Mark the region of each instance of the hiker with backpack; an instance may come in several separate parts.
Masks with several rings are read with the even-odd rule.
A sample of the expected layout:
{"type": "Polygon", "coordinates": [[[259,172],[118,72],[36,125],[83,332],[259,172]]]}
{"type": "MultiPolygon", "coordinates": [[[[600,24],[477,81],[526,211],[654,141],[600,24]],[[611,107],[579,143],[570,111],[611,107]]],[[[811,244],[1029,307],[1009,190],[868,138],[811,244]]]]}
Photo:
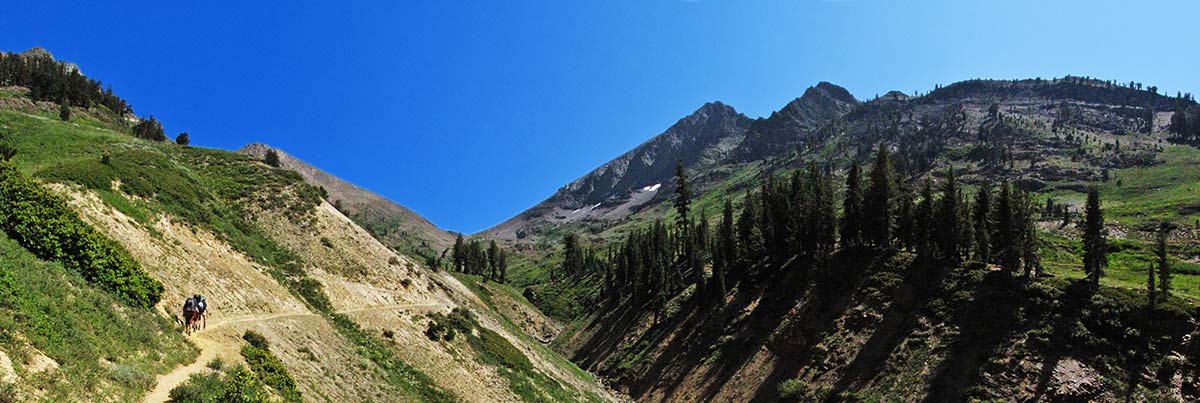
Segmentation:
{"type": "Polygon", "coordinates": [[[199,310],[197,298],[193,297],[190,297],[185,300],[183,307],[183,312],[182,321],[184,325],[184,334],[188,335],[193,331],[198,315],[199,310]]]}
{"type": "Polygon", "coordinates": [[[207,305],[206,300],[204,296],[199,294],[193,296],[196,302],[198,319],[201,323],[201,329],[206,328],[207,318],[206,311],[207,305]]]}

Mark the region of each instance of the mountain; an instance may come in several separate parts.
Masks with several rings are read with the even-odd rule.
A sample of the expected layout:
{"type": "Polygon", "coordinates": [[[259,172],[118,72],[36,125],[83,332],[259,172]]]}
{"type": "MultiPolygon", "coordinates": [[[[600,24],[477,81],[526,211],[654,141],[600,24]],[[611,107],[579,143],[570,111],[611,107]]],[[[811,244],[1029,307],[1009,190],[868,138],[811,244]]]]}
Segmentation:
{"type": "Polygon", "coordinates": [[[827,82],[820,82],[767,118],[751,119],[720,102],[707,103],[691,114],[681,119],[665,131],[561,188],[547,199],[501,224],[481,232],[482,236],[509,240],[540,239],[542,234],[551,232],[560,225],[576,226],[605,225],[623,220],[635,213],[664,200],[674,186],[672,181],[676,161],[680,161],[688,172],[700,176],[698,185],[702,187],[720,178],[731,165],[754,163],[791,152],[824,124],[848,112],[859,103],[846,89],[827,82]]]}
{"type": "MultiPolygon", "coordinates": [[[[1199,294],[1191,285],[1200,275],[1194,256],[1200,211],[1200,152],[1176,132],[1177,112],[1197,108],[1189,97],[1164,96],[1155,87],[1070,76],[1049,80],[967,80],[911,95],[895,91],[860,103],[847,96],[830,97],[829,108],[804,107],[798,100],[749,126],[738,148],[723,163],[687,173],[696,185],[692,200],[693,220],[706,213],[712,229],[726,199],[732,201],[738,218],[748,191],[757,192],[772,178],[786,190],[799,170],[811,164],[831,175],[838,207],[852,161],[868,167],[880,147],[890,152],[895,189],[911,195],[927,180],[937,190],[953,175],[962,190],[962,211],[971,211],[975,192],[1007,183],[1029,195],[1036,261],[1045,273],[1031,280],[1008,275],[993,263],[938,261],[905,248],[841,246],[823,258],[751,255],[737,248],[740,279],[718,298],[711,289],[716,262],[711,244],[700,243],[699,267],[686,258],[678,245],[661,250],[633,249],[627,256],[654,256],[662,272],[604,260],[621,258],[628,233],[638,230],[643,238],[671,241],[678,233],[648,238],[652,221],[675,218],[669,195],[661,193],[621,219],[550,223],[537,228],[547,241],[532,246],[519,275],[533,304],[568,323],[552,345],[581,366],[600,374],[639,402],[728,401],[923,401],[1193,401],[1199,397],[1200,352],[1190,340],[1200,336],[1196,323],[1199,294]],[[1096,188],[1102,199],[1108,238],[1108,266],[1099,287],[1082,280],[1080,252],[1084,201],[1089,188],[1096,188]],[[1163,234],[1174,283],[1170,297],[1147,309],[1146,280],[1159,234],[1163,234]],[[597,261],[565,274],[562,247],[554,237],[576,233],[584,250],[599,251],[597,261]],[[792,111],[805,111],[821,119],[801,120],[792,111]],[[618,277],[634,285],[613,285],[618,277]]],[[[787,214],[755,221],[746,233],[764,237],[791,222],[787,214]]],[[[793,200],[755,198],[757,207],[793,206],[793,200]]]]}
{"type": "Polygon", "coordinates": [[[274,149],[278,154],[281,167],[299,173],[307,183],[323,188],[327,194],[327,199],[341,211],[385,244],[402,253],[426,256],[436,256],[453,244],[455,236],[449,232],[440,229],[418,214],[384,197],[352,184],[302,161],[279,149],[263,144],[256,143],[244,146],[236,152],[263,159],[268,151],[274,149]]]}
{"type": "MultiPolygon", "coordinates": [[[[0,88],[0,331],[0,401],[145,402],[277,401],[284,402],[410,401],[414,402],[621,401],[589,375],[529,336],[557,328],[512,289],[460,273],[451,273],[394,251],[334,206],[331,197],[341,197],[363,217],[392,217],[412,235],[430,236],[430,243],[445,241],[444,235],[398,206],[280,154],[288,169],[275,168],[252,155],[136,138],[131,121],[97,101],[63,106],[33,96],[63,86],[54,80],[67,77],[89,92],[89,81],[47,73],[42,81],[0,88]],[[206,296],[209,312],[206,328],[183,336],[180,318],[184,300],[197,293],[206,296]]],[[[1,54],[0,82],[13,82],[7,75],[31,66],[49,71],[72,71],[69,66],[1,54]]]]}
{"type": "Polygon", "coordinates": [[[746,139],[736,151],[734,160],[738,162],[748,162],[762,160],[779,154],[781,150],[792,150],[807,140],[806,136],[813,134],[817,129],[829,122],[847,113],[860,103],[845,89],[827,82],[820,82],[816,86],[808,88],[802,96],[791,101],[781,109],[772,113],[769,117],[755,120],[746,135],[746,139]]]}
{"type": "Polygon", "coordinates": [[[619,220],[638,210],[647,202],[662,200],[659,194],[668,194],[674,185],[670,182],[677,160],[690,170],[708,170],[726,160],[741,143],[751,120],[729,106],[719,102],[710,102],[678,121],[665,131],[559,189],[555,194],[519,215],[481,233],[485,237],[508,239],[524,239],[527,235],[536,234],[542,229],[562,223],[619,220]]]}

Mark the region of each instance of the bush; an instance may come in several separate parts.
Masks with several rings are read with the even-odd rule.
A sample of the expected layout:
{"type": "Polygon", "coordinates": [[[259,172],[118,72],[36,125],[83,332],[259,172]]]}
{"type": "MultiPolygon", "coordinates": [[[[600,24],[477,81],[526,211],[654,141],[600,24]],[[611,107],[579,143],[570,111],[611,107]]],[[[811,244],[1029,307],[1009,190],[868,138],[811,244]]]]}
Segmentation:
{"type": "Polygon", "coordinates": [[[148,275],[122,246],[90,227],[67,205],[66,201],[20,173],[10,162],[0,162],[0,226],[15,240],[39,258],[61,262],[64,266],[81,274],[85,279],[114,294],[127,303],[142,307],[151,307],[160,300],[163,289],[162,284],[148,275]]]}
{"type": "Polygon", "coordinates": [[[386,329],[382,331],[383,338],[384,337],[389,339],[393,339],[395,335],[393,331],[389,329],[386,329]]]}
{"type": "Polygon", "coordinates": [[[269,343],[267,339],[260,334],[252,330],[247,330],[243,335],[243,339],[248,342],[252,346],[262,349],[269,349],[269,343]]]}
{"type": "Polygon", "coordinates": [[[290,375],[281,360],[269,350],[269,344],[263,336],[248,330],[243,336],[250,344],[243,346],[241,352],[257,379],[264,384],[269,386],[282,396],[286,402],[302,402],[301,392],[297,388],[294,378],[290,375]]]}

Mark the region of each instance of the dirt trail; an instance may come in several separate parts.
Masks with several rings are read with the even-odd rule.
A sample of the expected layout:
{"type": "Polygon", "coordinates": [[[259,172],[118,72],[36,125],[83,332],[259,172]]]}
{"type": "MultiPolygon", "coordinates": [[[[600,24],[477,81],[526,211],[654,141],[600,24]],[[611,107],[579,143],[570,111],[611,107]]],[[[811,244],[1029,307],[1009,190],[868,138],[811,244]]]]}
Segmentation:
{"type": "MultiPolygon", "coordinates": [[[[180,366],[170,372],[157,377],[155,388],[143,398],[143,403],[162,403],[169,401],[169,391],[182,384],[193,374],[201,373],[212,359],[220,355],[238,356],[241,347],[241,343],[221,342],[216,338],[223,334],[221,330],[231,325],[266,322],[283,319],[320,316],[316,313],[306,312],[302,313],[282,313],[255,315],[247,315],[212,321],[212,326],[191,335],[190,339],[200,353],[193,363],[180,366]]],[[[406,304],[374,306],[337,311],[337,313],[345,314],[400,309],[423,308],[440,308],[447,305],[440,303],[425,303],[423,304],[406,304]]],[[[236,339],[241,336],[225,332],[226,335],[236,339]]]]}

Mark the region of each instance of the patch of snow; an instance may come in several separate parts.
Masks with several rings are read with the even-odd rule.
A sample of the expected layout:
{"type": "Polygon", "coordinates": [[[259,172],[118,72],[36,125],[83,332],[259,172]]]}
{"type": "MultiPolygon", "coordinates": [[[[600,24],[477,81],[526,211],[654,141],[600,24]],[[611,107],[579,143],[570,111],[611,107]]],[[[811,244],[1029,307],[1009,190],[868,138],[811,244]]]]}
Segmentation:
{"type": "Polygon", "coordinates": [[[658,190],[661,186],[661,184],[655,184],[653,185],[647,186],[642,188],[642,191],[649,192],[654,192],[658,190]]]}
{"type": "Polygon", "coordinates": [[[589,208],[591,209],[589,210],[593,210],[601,205],[601,203],[597,203],[589,208]]]}

